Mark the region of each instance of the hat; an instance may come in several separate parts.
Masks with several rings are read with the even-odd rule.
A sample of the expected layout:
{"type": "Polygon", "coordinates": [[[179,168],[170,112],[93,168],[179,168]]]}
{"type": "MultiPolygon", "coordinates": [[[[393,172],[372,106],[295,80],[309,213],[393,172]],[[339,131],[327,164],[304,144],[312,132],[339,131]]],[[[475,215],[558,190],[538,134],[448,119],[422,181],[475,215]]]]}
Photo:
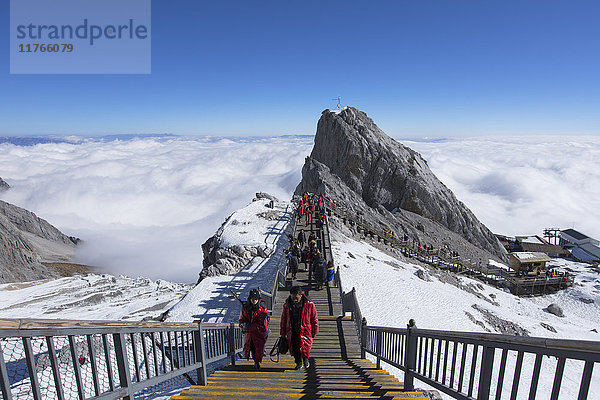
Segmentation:
{"type": "Polygon", "coordinates": [[[253,299],[251,298],[259,299],[261,298],[260,293],[258,289],[252,289],[249,294],[248,299],[253,299]]]}

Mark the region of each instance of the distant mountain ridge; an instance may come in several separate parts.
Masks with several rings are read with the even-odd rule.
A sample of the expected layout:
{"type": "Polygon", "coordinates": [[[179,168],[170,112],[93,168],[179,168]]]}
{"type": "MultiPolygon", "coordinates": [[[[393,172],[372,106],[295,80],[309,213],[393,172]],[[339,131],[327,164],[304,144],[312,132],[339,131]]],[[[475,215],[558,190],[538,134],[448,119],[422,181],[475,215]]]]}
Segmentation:
{"type": "Polygon", "coordinates": [[[466,258],[484,259],[490,255],[502,260],[506,258],[505,251],[491,231],[480,222],[476,217],[432,172],[420,154],[389,137],[364,112],[352,107],[334,111],[325,110],[318,122],[314,147],[302,170],[302,180],[294,193],[313,192],[323,192],[335,197],[342,205],[374,226],[416,239],[425,244],[431,244],[438,248],[445,247],[460,253],[466,258]]]}
{"type": "Polygon", "coordinates": [[[0,136],[0,144],[7,143],[19,146],[34,146],[40,144],[64,143],[77,144],[92,140],[104,141],[125,140],[130,140],[138,138],[174,138],[179,136],[171,134],[116,134],[114,135],[92,136],[89,137],[85,136],[0,136]]]}
{"type": "Polygon", "coordinates": [[[63,143],[72,144],[78,144],[96,141],[103,142],[109,142],[117,140],[124,141],[128,141],[136,139],[190,139],[207,140],[210,142],[216,142],[224,139],[236,142],[261,141],[276,138],[283,138],[287,139],[291,138],[304,139],[315,135],[309,135],[293,134],[273,136],[214,136],[210,135],[192,136],[185,136],[173,134],[113,134],[115,135],[92,136],[0,136],[0,144],[6,143],[18,146],[34,146],[40,144],[59,144],[63,143]]]}
{"type": "Polygon", "coordinates": [[[59,273],[42,263],[69,263],[75,251],[76,245],[79,239],[65,235],[56,228],[31,212],[0,200],[0,283],[25,281],[59,277],[59,273]]]}

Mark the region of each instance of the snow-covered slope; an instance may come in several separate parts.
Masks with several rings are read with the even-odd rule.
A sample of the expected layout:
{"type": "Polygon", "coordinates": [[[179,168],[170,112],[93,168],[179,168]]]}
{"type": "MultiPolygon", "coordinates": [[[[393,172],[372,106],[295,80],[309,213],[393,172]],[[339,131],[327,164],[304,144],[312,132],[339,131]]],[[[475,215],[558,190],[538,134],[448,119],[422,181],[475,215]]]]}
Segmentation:
{"type": "Polygon", "coordinates": [[[511,329],[518,333],[522,329],[527,331],[529,336],[594,340],[600,340],[600,305],[600,276],[586,265],[565,260],[552,260],[551,264],[570,269],[577,274],[576,285],[572,288],[550,295],[527,298],[517,297],[503,290],[470,278],[399,260],[364,242],[357,241],[338,231],[332,231],[332,247],[335,260],[340,269],[345,292],[355,287],[362,312],[370,325],[405,327],[409,320],[414,318],[419,328],[448,330],[489,332],[510,334],[511,329]],[[562,319],[544,310],[551,303],[559,304],[565,315],[562,319]],[[502,323],[487,314],[486,310],[507,323],[502,323]],[[541,325],[543,323],[554,328],[556,333],[541,325]]]}
{"type": "Polygon", "coordinates": [[[155,281],[142,277],[134,278],[119,276],[89,274],[84,276],[80,275],[53,280],[44,280],[21,283],[0,284],[0,318],[68,319],[81,320],[125,320],[138,321],[157,318],[189,291],[192,285],[173,283],[159,280],[155,281]]]}
{"type": "MultiPolygon", "coordinates": [[[[436,270],[426,265],[422,266],[395,258],[364,242],[355,241],[344,229],[332,230],[332,249],[336,263],[340,268],[342,282],[345,292],[355,287],[362,313],[369,325],[405,328],[410,318],[415,319],[418,328],[444,330],[486,332],[569,339],[600,340],[600,275],[585,264],[562,260],[553,260],[551,264],[575,272],[577,276],[575,286],[552,295],[529,298],[520,298],[504,291],[472,279],[436,270]],[[559,304],[564,313],[564,317],[558,317],[544,310],[551,303],[559,304]]],[[[576,398],[581,378],[582,366],[569,360],[561,387],[561,398],[567,399],[576,398]]],[[[548,398],[552,389],[555,360],[544,358],[545,371],[553,371],[541,377],[538,392],[538,398],[548,398]]],[[[589,399],[597,398],[600,391],[600,373],[596,370],[592,377],[589,399]]],[[[528,356],[525,360],[521,384],[525,393],[525,380],[531,377],[534,359],[528,356]]],[[[404,374],[391,366],[385,367],[402,380],[404,374]]],[[[516,355],[509,353],[508,368],[514,368],[516,355]]],[[[510,397],[510,384],[504,388],[503,396],[510,397]]],[[[418,382],[419,387],[428,387],[418,382]]]]}

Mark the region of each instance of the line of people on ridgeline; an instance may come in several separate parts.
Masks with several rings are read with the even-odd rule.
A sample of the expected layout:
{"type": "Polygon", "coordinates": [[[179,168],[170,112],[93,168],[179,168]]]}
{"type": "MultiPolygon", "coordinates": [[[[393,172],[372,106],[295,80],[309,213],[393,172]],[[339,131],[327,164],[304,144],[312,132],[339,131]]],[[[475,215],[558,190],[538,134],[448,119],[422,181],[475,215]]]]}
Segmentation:
{"type": "MultiPolygon", "coordinates": [[[[337,203],[329,196],[325,196],[322,192],[317,195],[306,191],[300,198],[296,200],[297,204],[296,212],[298,221],[301,221],[304,216],[305,222],[310,225],[314,217],[317,218],[316,223],[317,228],[321,227],[326,218],[325,203],[330,208],[336,209],[337,203]],[[315,216],[315,211],[318,214],[315,216]]],[[[458,252],[445,248],[435,250],[433,245],[424,244],[417,242],[413,238],[413,244],[417,247],[419,252],[433,252],[437,254],[443,254],[454,258],[459,257],[458,252]]],[[[392,241],[404,242],[406,247],[410,239],[405,233],[402,237],[398,237],[393,231],[384,229],[382,238],[392,241]]],[[[304,248],[305,240],[300,243],[301,249],[304,248]]],[[[308,242],[310,243],[310,237],[308,242]]]]}
{"type": "MultiPolygon", "coordinates": [[[[290,294],[284,303],[280,321],[280,337],[287,342],[290,355],[294,357],[296,371],[302,368],[308,369],[310,365],[309,359],[314,337],[318,334],[318,317],[315,305],[304,293],[300,286],[293,286],[290,290],[290,294]]],[[[261,298],[259,289],[252,289],[247,301],[243,303],[241,314],[239,318],[239,325],[243,333],[243,356],[247,361],[251,356],[254,361],[255,369],[260,370],[265,346],[269,334],[267,312],[266,308],[261,303],[261,298]]]]}
{"type": "Polygon", "coordinates": [[[330,260],[327,262],[317,245],[317,238],[315,232],[311,232],[307,241],[305,232],[302,228],[298,234],[297,238],[290,238],[290,248],[284,251],[288,260],[288,270],[291,275],[293,280],[297,280],[297,274],[299,270],[299,264],[303,263],[305,267],[304,272],[308,271],[308,276],[309,282],[316,281],[316,290],[322,289],[324,285],[328,286],[334,275],[334,269],[333,262],[330,260]],[[303,244],[308,242],[307,247],[303,244]]]}
{"type": "Polygon", "coordinates": [[[306,192],[297,201],[296,215],[299,222],[304,216],[306,224],[311,224],[316,212],[318,212],[317,216],[317,223],[323,223],[325,218],[325,203],[329,207],[334,209],[337,205],[336,201],[331,199],[329,196],[324,196],[322,192],[318,195],[306,192]]]}

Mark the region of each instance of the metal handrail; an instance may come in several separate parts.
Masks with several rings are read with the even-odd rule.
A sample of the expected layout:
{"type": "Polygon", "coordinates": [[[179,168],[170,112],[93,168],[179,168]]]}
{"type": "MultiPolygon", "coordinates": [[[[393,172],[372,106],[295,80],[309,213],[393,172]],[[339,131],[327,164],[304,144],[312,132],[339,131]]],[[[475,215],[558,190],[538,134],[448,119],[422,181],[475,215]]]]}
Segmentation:
{"type": "MultiPolygon", "coordinates": [[[[276,270],[273,285],[270,292],[265,291],[261,289],[261,296],[265,301],[268,312],[272,313],[274,308],[276,304],[276,300],[279,287],[285,287],[285,280],[287,273],[288,264],[285,262],[282,270],[279,266],[276,270]]],[[[293,235],[297,225],[297,222],[293,211],[291,214],[292,221],[291,224],[291,229],[293,235]]]]}
{"type": "Polygon", "coordinates": [[[539,377],[554,373],[553,387],[550,399],[558,399],[563,375],[567,373],[572,376],[578,374],[582,376],[578,392],[578,399],[583,400],[588,398],[593,368],[596,363],[600,363],[600,342],[516,336],[484,333],[443,331],[419,329],[412,325],[405,329],[399,328],[364,326],[363,334],[364,351],[376,357],[378,366],[383,361],[405,372],[405,390],[413,390],[415,378],[444,392],[453,398],[466,400],[491,398],[495,389],[495,398],[499,398],[508,389],[512,398],[516,398],[519,390],[527,390],[530,398],[535,398],[538,389],[539,377]],[[532,376],[528,386],[523,387],[523,375],[522,370],[523,360],[526,355],[535,358],[532,376]],[[554,372],[547,363],[542,364],[542,356],[556,357],[557,361],[554,372]],[[583,362],[583,369],[578,371],[572,364],[566,364],[570,360],[583,362]],[[517,363],[513,371],[506,368],[508,358],[517,363]],[[497,379],[493,380],[494,363],[499,357],[501,361],[496,370],[497,379]],[[505,384],[508,380],[512,382],[512,387],[505,389],[505,384]]]}
{"type": "Polygon", "coordinates": [[[72,398],[87,399],[132,399],[137,392],[183,375],[192,383],[205,385],[207,380],[207,364],[230,357],[235,364],[235,354],[243,349],[241,329],[234,323],[227,324],[195,323],[159,323],[153,322],[135,323],[120,321],[79,321],[65,320],[1,319],[0,324],[0,389],[5,400],[20,399],[72,398]],[[196,372],[196,381],[192,381],[189,374],[196,372]]]}

